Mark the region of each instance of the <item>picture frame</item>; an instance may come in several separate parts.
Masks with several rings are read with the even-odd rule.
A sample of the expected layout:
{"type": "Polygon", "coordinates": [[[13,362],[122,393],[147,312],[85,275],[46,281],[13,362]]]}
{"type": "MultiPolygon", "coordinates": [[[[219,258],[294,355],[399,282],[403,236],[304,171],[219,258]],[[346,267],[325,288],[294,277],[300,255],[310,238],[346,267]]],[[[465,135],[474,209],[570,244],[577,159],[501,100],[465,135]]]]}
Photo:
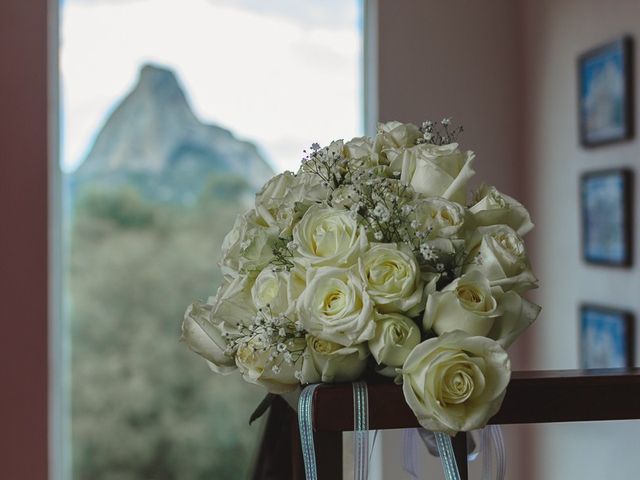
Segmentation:
{"type": "Polygon", "coordinates": [[[633,39],[629,36],[624,36],[588,51],[578,57],[578,103],[580,139],[582,146],[592,147],[630,139],[633,138],[634,123],[633,112],[633,39]]]}
{"type": "Polygon", "coordinates": [[[579,343],[580,368],[587,369],[612,368],[633,368],[635,355],[635,319],[633,313],[624,310],[592,304],[584,304],[580,306],[579,327],[580,332],[579,343]]]}
{"type": "Polygon", "coordinates": [[[620,267],[628,267],[632,265],[632,192],[633,174],[630,169],[622,168],[586,172],[580,178],[580,198],[582,218],[582,254],[585,262],[593,264],[620,267]]]}

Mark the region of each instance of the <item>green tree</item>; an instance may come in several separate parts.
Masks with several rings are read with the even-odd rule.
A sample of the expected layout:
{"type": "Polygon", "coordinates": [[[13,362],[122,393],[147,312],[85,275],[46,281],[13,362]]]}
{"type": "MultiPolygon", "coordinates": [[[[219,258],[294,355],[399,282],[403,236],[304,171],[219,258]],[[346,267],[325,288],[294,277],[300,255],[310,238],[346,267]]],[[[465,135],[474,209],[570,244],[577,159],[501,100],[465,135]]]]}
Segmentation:
{"type": "Polygon", "coordinates": [[[72,429],[74,478],[82,480],[186,480],[243,478],[250,466],[259,426],[248,427],[248,417],[264,393],[259,388],[246,383],[236,376],[219,377],[210,373],[204,361],[178,342],[180,321],[189,300],[203,299],[215,292],[220,279],[215,266],[223,238],[241,207],[238,193],[224,197],[204,193],[198,207],[189,209],[146,201],[133,189],[110,191],[88,189],[77,201],[71,235],[68,281],[70,294],[72,353],[72,429]]]}

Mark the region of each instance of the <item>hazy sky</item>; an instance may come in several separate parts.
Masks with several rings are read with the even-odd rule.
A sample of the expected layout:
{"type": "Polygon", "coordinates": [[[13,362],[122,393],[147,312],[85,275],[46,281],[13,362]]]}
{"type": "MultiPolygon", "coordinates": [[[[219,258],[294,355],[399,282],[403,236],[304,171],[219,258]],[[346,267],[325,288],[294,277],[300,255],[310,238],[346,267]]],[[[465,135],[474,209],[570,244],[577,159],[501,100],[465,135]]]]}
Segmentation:
{"type": "Polygon", "coordinates": [[[61,57],[63,117],[63,168],[70,171],[84,158],[96,133],[115,104],[134,84],[141,64],[151,62],[167,66],[176,71],[196,113],[201,119],[230,129],[240,137],[257,142],[277,169],[295,169],[301,157],[301,151],[315,141],[325,143],[334,138],[349,138],[362,133],[361,93],[361,41],[360,0],[66,0],[62,6],[61,57]]]}

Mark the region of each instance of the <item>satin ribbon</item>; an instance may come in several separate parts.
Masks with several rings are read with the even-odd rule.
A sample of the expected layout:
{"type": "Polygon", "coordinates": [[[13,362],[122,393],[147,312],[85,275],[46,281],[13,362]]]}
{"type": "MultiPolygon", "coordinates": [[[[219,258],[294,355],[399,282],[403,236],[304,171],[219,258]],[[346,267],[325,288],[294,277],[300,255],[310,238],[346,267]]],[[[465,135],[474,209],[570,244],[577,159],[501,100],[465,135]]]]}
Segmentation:
{"type": "Polygon", "coordinates": [[[416,438],[418,429],[413,428],[404,429],[403,438],[404,470],[412,476],[412,478],[417,479],[421,478],[423,476],[416,470],[416,457],[417,443],[416,438]]]}
{"type": "MultiPolygon", "coordinates": [[[[368,476],[369,456],[369,422],[368,391],[366,382],[355,382],[353,386],[354,424],[354,480],[367,480],[368,476]]],[[[306,480],[317,480],[317,462],[313,434],[313,393],[320,384],[315,384],[306,387],[301,393],[298,405],[298,419],[305,472],[306,480]]]]}
{"type": "MultiPolygon", "coordinates": [[[[467,461],[471,462],[482,455],[482,480],[504,480],[506,472],[506,452],[501,427],[496,425],[492,425],[484,428],[474,439],[478,445],[467,455],[467,461]]],[[[446,443],[450,443],[450,439],[442,438],[439,445],[435,433],[422,429],[404,429],[404,470],[417,480],[424,478],[420,463],[416,462],[418,443],[416,439],[420,438],[431,455],[442,457],[440,453],[440,446],[448,450],[446,443]]],[[[457,479],[456,473],[451,464],[447,466],[443,461],[443,467],[447,479],[457,479]]],[[[455,463],[455,456],[451,457],[455,463]]]]}
{"type": "MultiPolygon", "coordinates": [[[[366,382],[355,382],[353,386],[354,430],[354,480],[367,480],[370,459],[369,446],[369,422],[368,391],[366,382]]],[[[415,466],[416,437],[421,437],[426,446],[430,436],[434,437],[446,480],[460,480],[450,435],[439,432],[430,433],[423,429],[406,429],[404,437],[405,470],[415,478],[419,478],[415,466]]],[[[313,394],[319,384],[306,386],[300,397],[298,407],[298,418],[305,471],[306,480],[318,480],[316,458],[313,434],[313,394]]],[[[491,425],[482,430],[480,448],[483,460],[482,480],[504,480],[506,468],[506,456],[503,436],[499,426],[491,425]],[[495,478],[492,475],[494,454],[496,462],[495,478]]],[[[478,454],[472,451],[467,460],[473,460],[478,454]]]]}
{"type": "Polygon", "coordinates": [[[308,480],[317,480],[317,466],[313,434],[313,395],[316,388],[318,388],[319,384],[314,384],[306,387],[301,393],[298,404],[298,419],[302,451],[305,470],[305,478],[308,480]]]}
{"type": "Polygon", "coordinates": [[[484,448],[482,453],[483,459],[483,463],[482,480],[504,480],[506,472],[506,452],[501,428],[497,425],[491,425],[484,428],[482,432],[483,442],[484,448]],[[495,477],[492,475],[493,471],[493,457],[495,454],[496,468],[495,477]]]}
{"type": "Polygon", "coordinates": [[[354,417],[354,480],[367,480],[368,476],[369,456],[369,424],[368,391],[366,382],[354,382],[353,387],[354,417]]]}
{"type": "Polygon", "coordinates": [[[439,454],[442,464],[445,477],[446,480],[460,480],[460,476],[456,462],[453,448],[451,438],[448,434],[441,432],[434,432],[439,454]]]}

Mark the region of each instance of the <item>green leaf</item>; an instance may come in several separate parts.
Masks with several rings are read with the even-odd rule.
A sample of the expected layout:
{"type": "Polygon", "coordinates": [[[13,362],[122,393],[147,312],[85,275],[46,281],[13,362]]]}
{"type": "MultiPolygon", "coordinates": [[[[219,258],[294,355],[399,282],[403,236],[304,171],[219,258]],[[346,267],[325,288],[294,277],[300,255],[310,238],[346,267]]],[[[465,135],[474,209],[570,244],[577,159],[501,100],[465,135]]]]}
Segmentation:
{"type": "Polygon", "coordinates": [[[268,393],[263,399],[257,407],[250,417],[249,422],[249,426],[256,420],[262,416],[271,405],[276,395],[272,393],[268,393]]]}

